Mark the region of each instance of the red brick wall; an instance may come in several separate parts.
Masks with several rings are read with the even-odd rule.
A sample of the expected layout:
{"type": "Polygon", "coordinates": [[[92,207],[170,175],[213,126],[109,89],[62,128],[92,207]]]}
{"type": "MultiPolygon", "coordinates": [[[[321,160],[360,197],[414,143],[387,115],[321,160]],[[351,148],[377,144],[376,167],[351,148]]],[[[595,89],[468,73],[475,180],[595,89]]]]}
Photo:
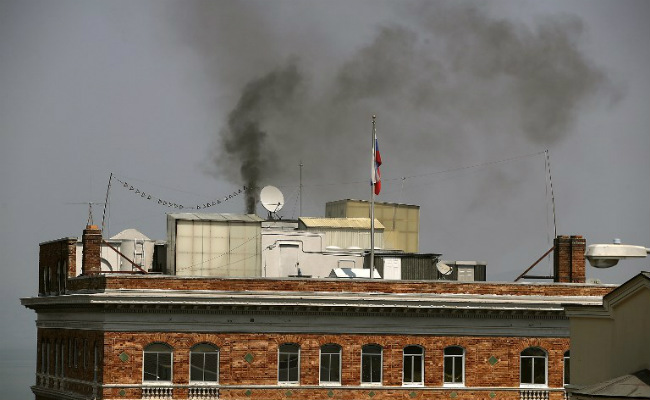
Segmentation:
{"type": "Polygon", "coordinates": [[[554,273],[556,282],[562,282],[585,283],[585,259],[584,255],[586,247],[586,240],[581,236],[575,235],[573,236],[561,235],[554,239],[554,273]]]}
{"type": "Polygon", "coordinates": [[[111,276],[102,275],[95,277],[81,277],[70,280],[69,285],[70,290],[138,289],[196,290],[239,291],[305,291],[328,292],[365,292],[388,293],[443,293],[521,295],[576,296],[603,296],[613,290],[613,286],[592,285],[509,283],[426,281],[392,281],[300,279],[271,279],[249,278],[234,279],[230,278],[187,278],[171,276],[149,276],[145,275],[111,276]]]}
{"type": "MultiPolygon", "coordinates": [[[[403,348],[408,345],[421,345],[425,351],[425,387],[441,387],[443,383],[443,351],[446,346],[456,345],[464,347],[466,352],[466,387],[519,387],[519,357],[522,350],[531,346],[540,346],[548,352],[548,387],[562,388],[563,384],[563,354],[569,347],[569,338],[464,337],[385,335],[245,334],[130,333],[106,332],[104,351],[105,355],[104,378],[105,383],[138,384],[142,382],[142,356],[144,347],[153,342],[165,342],[174,348],[173,363],[173,383],[178,384],[189,384],[189,354],[192,346],[206,341],[220,347],[220,369],[219,384],[224,385],[277,385],[277,348],[284,343],[295,343],[300,345],[300,385],[319,385],[319,349],[323,344],[336,343],[342,347],[342,389],[333,390],[335,398],[351,399],[361,395],[365,398],[373,388],[345,390],[344,386],[360,386],[361,348],[364,344],[380,344],[383,348],[383,385],[402,387],[403,348]],[[254,358],[249,364],[244,358],[249,352],[254,358]],[[499,361],[493,366],[488,360],[493,356],[499,361]],[[127,362],[120,359],[122,353],[129,355],[127,362]]],[[[326,395],[330,389],[303,389],[293,386],[280,389],[252,389],[251,397],[245,395],[246,389],[220,389],[223,398],[256,398],[265,399],[286,398],[286,392],[291,390],[295,398],[330,398],[326,395]]],[[[448,397],[454,389],[443,391],[419,391],[417,387],[410,390],[396,390],[390,391],[375,389],[376,399],[397,398],[410,398],[410,392],[418,393],[418,398],[448,397]]],[[[104,390],[105,398],[119,397],[116,390],[104,390]]],[[[127,390],[127,398],[140,396],[137,388],[127,390]]],[[[182,399],[186,394],[183,389],[176,389],[175,393],[182,399]]],[[[508,392],[499,392],[499,398],[510,398],[508,392]]],[[[469,395],[463,391],[455,389],[460,398],[469,395]]],[[[480,398],[488,398],[488,392],[483,391],[480,398]]],[[[515,391],[511,398],[519,397],[515,391]]]]}
{"type": "Polygon", "coordinates": [[[47,290],[50,294],[58,292],[59,288],[58,276],[57,271],[61,264],[64,273],[69,277],[75,276],[76,266],[76,249],[75,247],[76,239],[72,238],[66,238],[55,241],[43,243],[39,246],[39,294],[45,294],[46,276],[47,278],[47,290]]]}
{"type": "Polygon", "coordinates": [[[83,248],[82,261],[82,275],[88,275],[99,274],[101,271],[101,250],[102,232],[96,225],[89,225],[83,230],[82,241],[83,248]]]}

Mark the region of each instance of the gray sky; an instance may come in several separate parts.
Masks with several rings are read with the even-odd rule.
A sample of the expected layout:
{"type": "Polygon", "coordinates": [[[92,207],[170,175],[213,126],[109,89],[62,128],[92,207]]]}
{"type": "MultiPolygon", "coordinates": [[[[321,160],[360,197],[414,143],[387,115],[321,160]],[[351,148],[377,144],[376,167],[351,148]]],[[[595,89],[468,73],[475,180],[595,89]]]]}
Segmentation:
{"type": "MultiPolygon", "coordinates": [[[[20,307],[18,298],[37,293],[38,242],[82,234],[88,207],[68,203],[103,201],[110,172],[155,196],[181,204],[201,204],[227,194],[246,182],[239,171],[255,147],[260,154],[259,184],[279,185],[288,201],[281,215],[297,218],[298,162],[304,161],[303,215],[323,216],[325,201],[347,198],[368,198],[370,115],[377,113],[384,182],[379,200],[421,204],[421,251],[441,252],[447,259],[488,261],[488,280],[511,281],[551,246],[552,225],[543,154],[446,173],[437,172],[549,151],[559,234],[583,234],[589,243],[608,242],[618,236],[626,243],[650,246],[650,4],[646,1],[578,1],[446,3],[381,1],[284,1],[198,2],[124,1],[102,2],[1,0],[0,7],[0,263],[3,273],[0,288],[2,330],[0,348],[33,348],[35,339],[34,313],[20,307]],[[258,145],[245,141],[241,149],[224,152],[225,138],[240,137],[236,127],[257,126],[258,145]]],[[[156,239],[165,237],[165,208],[125,190],[114,182],[110,199],[109,235],[133,227],[156,239]]],[[[610,270],[587,269],[588,277],[619,284],[649,266],[647,261],[625,262],[610,270]]],[[[244,212],[244,200],[240,197],[210,211],[244,212]]],[[[534,270],[541,275],[551,272],[546,260],[534,270]]],[[[95,206],[95,222],[101,221],[101,206],[95,206]]]]}

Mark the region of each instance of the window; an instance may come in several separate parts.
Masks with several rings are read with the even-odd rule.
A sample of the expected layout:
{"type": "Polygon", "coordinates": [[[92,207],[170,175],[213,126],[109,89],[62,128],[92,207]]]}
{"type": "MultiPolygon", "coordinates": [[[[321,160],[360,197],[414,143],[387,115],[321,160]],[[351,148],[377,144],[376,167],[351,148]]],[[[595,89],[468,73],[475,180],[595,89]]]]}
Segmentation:
{"type": "Polygon", "coordinates": [[[87,367],[87,358],[88,348],[87,343],[88,345],[88,341],[87,339],[83,339],[83,348],[82,352],[83,356],[83,368],[86,369],[87,367]]]}
{"type": "Polygon", "coordinates": [[[79,346],[79,342],[78,338],[75,338],[74,341],[74,352],[73,356],[74,358],[73,362],[74,368],[77,368],[78,366],[79,346]]]}
{"type": "Polygon", "coordinates": [[[46,347],[46,361],[45,372],[48,376],[50,373],[50,354],[51,352],[50,343],[48,340],[46,347]]]}
{"type": "Polygon", "coordinates": [[[41,341],[41,365],[40,372],[43,374],[47,373],[46,368],[46,356],[47,346],[45,341],[41,341]]]}
{"type": "Polygon", "coordinates": [[[99,368],[98,364],[99,360],[99,350],[97,342],[93,342],[93,355],[94,353],[93,362],[93,381],[96,382],[98,381],[98,376],[99,368]]]}
{"type": "Polygon", "coordinates": [[[449,346],[444,349],[444,385],[464,385],[464,360],[465,352],[463,348],[458,346],[449,346]]]}
{"type": "Polygon", "coordinates": [[[72,363],[74,350],[73,343],[71,338],[69,338],[68,341],[68,367],[72,367],[72,363]]]}
{"type": "Polygon", "coordinates": [[[154,343],[145,347],[143,361],[143,381],[171,382],[172,378],[172,348],[166,344],[160,343],[154,343]]]}
{"type": "Polygon", "coordinates": [[[382,380],[382,347],[378,345],[366,345],[362,347],[361,372],[361,384],[381,384],[382,380]]]}
{"type": "Polygon", "coordinates": [[[196,345],[191,349],[190,356],[190,362],[191,366],[190,371],[190,381],[195,382],[218,382],[219,350],[217,347],[210,344],[203,343],[196,345]]]}
{"type": "Polygon", "coordinates": [[[520,358],[521,360],[521,385],[546,385],[547,371],[547,354],[543,349],[536,347],[531,347],[522,351],[520,358]]]}
{"type": "Polygon", "coordinates": [[[566,351],[564,354],[563,360],[564,368],[564,385],[566,385],[570,384],[570,351],[566,351]]]}
{"type": "Polygon", "coordinates": [[[403,352],[403,385],[412,386],[423,386],[424,382],[423,375],[423,371],[424,351],[422,347],[418,346],[407,346],[403,352]]]}
{"type": "Polygon", "coordinates": [[[54,347],[55,353],[54,362],[55,360],[54,370],[54,374],[55,376],[59,376],[59,369],[60,363],[59,365],[60,359],[60,343],[59,341],[55,341],[54,347]]]}
{"type": "Polygon", "coordinates": [[[322,346],[320,350],[320,384],[340,384],[341,380],[341,346],[334,344],[328,344],[322,346]]]}
{"type": "Polygon", "coordinates": [[[62,377],[65,377],[65,361],[66,347],[65,340],[62,340],[61,343],[61,355],[60,372],[62,377]]]}
{"type": "Polygon", "coordinates": [[[292,384],[299,384],[299,370],[300,348],[297,344],[284,344],[279,347],[278,374],[278,379],[279,383],[292,384]]]}

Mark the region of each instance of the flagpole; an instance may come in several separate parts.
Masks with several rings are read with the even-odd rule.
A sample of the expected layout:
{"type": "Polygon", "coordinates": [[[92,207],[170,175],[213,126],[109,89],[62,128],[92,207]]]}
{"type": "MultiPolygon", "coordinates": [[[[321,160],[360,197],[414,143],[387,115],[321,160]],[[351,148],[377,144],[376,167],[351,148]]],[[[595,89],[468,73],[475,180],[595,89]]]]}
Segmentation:
{"type": "MultiPolygon", "coordinates": [[[[371,248],[370,255],[370,279],[374,279],[374,233],[375,229],[374,222],[374,213],[375,191],[375,181],[370,184],[371,190],[370,214],[371,224],[371,237],[370,244],[371,248]]],[[[372,161],[373,181],[376,180],[376,117],[374,114],[372,117],[372,161]]]]}

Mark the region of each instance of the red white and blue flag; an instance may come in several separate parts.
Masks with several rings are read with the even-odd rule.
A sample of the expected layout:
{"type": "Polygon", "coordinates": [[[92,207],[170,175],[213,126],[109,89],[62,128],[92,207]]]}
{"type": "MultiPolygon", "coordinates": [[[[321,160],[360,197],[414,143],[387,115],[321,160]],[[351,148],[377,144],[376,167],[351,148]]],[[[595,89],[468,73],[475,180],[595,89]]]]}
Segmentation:
{"type": "Polygon", "coordinates": [[[382,163],[380,153],[378,147],[378,141],[375,137],[375,140],[373,150],[373,161],[371,177],[371,183],[374,187],[374,191],[375,195],[379,195],[381,188],[381,176],[379,168],[382,163]]]}

